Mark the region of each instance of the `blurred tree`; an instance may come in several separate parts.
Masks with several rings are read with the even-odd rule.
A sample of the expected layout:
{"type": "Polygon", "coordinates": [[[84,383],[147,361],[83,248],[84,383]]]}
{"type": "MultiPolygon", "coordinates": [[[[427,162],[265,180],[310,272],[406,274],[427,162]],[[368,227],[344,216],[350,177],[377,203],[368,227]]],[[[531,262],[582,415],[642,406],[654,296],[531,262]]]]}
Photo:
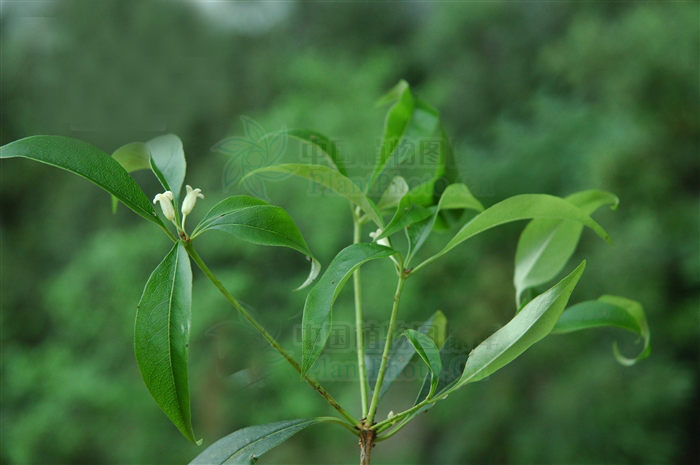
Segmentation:
{"type": "MultiPolygon", "coordinates": [[[[700,463],[698,346],[700,273],[698,242],[700,35],[698,3],[294,3],[275,9],[264,3],[134,2],[65,0],[58,2],[3,2],[0,35],[3,63],[0,143],[37,133],[63,134],[87,140],[106,150],[167,131],[182,136],[189,159],[188,181],[203,188],[210,206],[221,196],[221,174],[226,158],[208,149],[229,133],[241,134],[238,115],[252,116],[268,128],[311,127],[337,138],[354,174],[363,172],[363,161],[376,150],[383,114],[372,109],[372,101],[401,77],[408,79],[422,97],[439,108],[456,145],[462,176],[487,205],[522,191],[563,195],[592,186],[617,192],[623,202],[617,212],[599,217],[618,245],[612,250],[585,235],[581,247],[592,260],[576,296],[593,299],[603,290],[640,299],[649,313],[654,355],[630,371],[616,366],[607,346],[618,334],[596,333],[548,338],[498,375],[459,393],[449,406],[439,405],[375,452],[377,463],[700,463]]],[[[161,236],[123,209],[111,216],[108,198],[77,178],[45,167],[4,160],[1,173],[2,331],[2,463],[181,463],[197,453],[154,406],[138,377],[132,346],[132,321],[142,284],[167,245],[138,241],[161,236]]],[[[246,425],[327,412],[317,400],[259,343],[196,272],[191,373],[195,425],[208,442],[246,425]]],[[[512,316],[512,256],[520,227],[500,228],[427,269],[425,284],[407,287],[404,321],[417,321],[438,308],[446,313],[453,333],[475,345],[512,316]]],[[[307,265],[292,252],[257,248],[222,237],[203,251],[234,294],[253,306],[263,322],[281,335],[286,347],[294,348],[294,325],[299,323],[305,295],[288,292],[303,280],[307,265]]],[[[349,223],[297,181],[267,186],[271,201],[288,209],[320,259],[325,265],[349,236],[349,223]]],[[[309,429],[266,457],[268,463],[337,463],[343,457],[354,463],[355,445],[333,429],[309,429]]],[[[367,303],[385,295],[386,285],[372,266],[364,273],[367,303]]],[[[417,384],[398,382],[386,396],[399,408],[414,400],[417,384]]],[[[329,386],[339,400],[355,404],[354,383],[341,380],[329,386]]],[[[352,320],[350,299],[341,294],[336,318],[352,320]]],[[[135,178],[152,195],[158,186],[137,172],[135,178]]],[[[383,321],[387,309],[368,307],[368,317],[383,321]]]]}

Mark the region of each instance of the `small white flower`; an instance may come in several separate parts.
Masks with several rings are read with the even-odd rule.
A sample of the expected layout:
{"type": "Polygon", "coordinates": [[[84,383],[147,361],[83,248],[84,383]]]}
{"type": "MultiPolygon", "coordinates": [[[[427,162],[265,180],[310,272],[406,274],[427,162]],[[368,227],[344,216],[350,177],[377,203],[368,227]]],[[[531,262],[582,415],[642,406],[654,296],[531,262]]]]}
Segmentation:
{"type": "Polygon", "coordinates": [[[186,185],[187,194],[182,204],[181,212],[185,216],[191,212],[195,205],[197,198],[204,198],[200,188],[193,189],[190,185],[186,185]]]}
{"type": "Polygon", "coordinates": [[[159,202],[164,215],[169,221],[174,221],[175,216],[175,212],[173,204],[174,197],[172,191],[168,191],[156,195],[153,201],[154,205],[159,202]]]}
{"type": "MultiPolygon", "coordinates": [[[[376,232],[370,232],[369,235],[375,241],[377,237],[381,235],[383,231],[382,228],[378,228],[376,232]]],[[[378,243],[377,244],[389,247],[390,246],[388,238],[385,237],[376,241],[378,243]]]]}

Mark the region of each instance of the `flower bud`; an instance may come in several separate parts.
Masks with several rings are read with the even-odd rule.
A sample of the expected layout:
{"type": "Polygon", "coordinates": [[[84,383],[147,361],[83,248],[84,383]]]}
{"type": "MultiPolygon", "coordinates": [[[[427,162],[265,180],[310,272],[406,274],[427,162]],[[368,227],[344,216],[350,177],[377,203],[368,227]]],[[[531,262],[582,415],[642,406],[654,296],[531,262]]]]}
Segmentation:
{"type": "Polygon", "coordinates": [[[187,215],[191,212],[194,207],[196,203],[197,198],[204,198],[200,188],[193,189],[190,185],[186,185],[187,194],[182,204],[181,210],[183,215],[187,215]]]}
{"type": "Polygon", "coordinates": [[[159,202],[164,215],[168,221],[174,221],[175,216],[175,212],[173,202],[174,197],[172,191],[168,191],[156,195],[153,201],[154,205],[159,202]]]}
{"type": "MultiPolygon", "coordinates": [[[[370,232],[369,235],[371,238],[376,240],[377,237],[381,235],[383,231],[382,228],[378,228],[376,232],[370,232]]],[[[389,247],[390,246],[388,238],[385,237],[376,241],[376,243],[380,245],[389,247]]]]}

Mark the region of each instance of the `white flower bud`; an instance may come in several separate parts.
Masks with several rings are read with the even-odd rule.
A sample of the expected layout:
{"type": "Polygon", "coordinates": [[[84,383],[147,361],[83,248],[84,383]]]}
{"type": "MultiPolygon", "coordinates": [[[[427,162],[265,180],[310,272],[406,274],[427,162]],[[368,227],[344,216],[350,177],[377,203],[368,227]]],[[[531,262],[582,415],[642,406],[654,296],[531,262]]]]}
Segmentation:
{"type": "Polygon", "coordinates": [[[159,202],[164,215],[168,221],[174,221],[175,216],[175,212],[173,202],[174,197],[172,191],[168,191],[156,195],[153,201],[154,205],[159,202]]]}
{"type": "Polygon", "coordinates": [[[187,194],[182,204],[181,212],[185,216],[189,214],[195,206],[197,198],[205,198],[201,192],[201,188],[193,189],[190,185],[186,185],[187,194]]]}
{"type": "MultiPolygon", "coordinates": [[[[369,235],[372,239],[376,240],[377,237],[381,235],[383,231],[382,228],[378,228],[376,232],[370,232],[369,235]]],[[[385,237],[375,242],[380,245],[389,247],[390,246],[388,238],[385,237]]]]}

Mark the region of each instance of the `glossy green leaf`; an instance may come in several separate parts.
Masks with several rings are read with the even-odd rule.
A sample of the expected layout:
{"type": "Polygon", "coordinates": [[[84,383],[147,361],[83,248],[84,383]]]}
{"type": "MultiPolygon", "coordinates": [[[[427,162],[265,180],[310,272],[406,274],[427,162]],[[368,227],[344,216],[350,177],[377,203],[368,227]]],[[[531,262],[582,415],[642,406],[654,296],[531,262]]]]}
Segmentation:
{"type": "Polygon", "coordinates": [[[205,450],[192,461],[189,465],[253,465],[260,456],[309,426],[330,420],[323,418],[311,418],[298,420],[284,421],[248,427],[235,432],[217,441],[205,450]]]}
{"type": "Polygon", "coordinates": [[[160,225],[162,224],[149,200],[140,188],[119,163],[106,153],[87,143],[79,140],[60,136],[46,136],[42,135],[25,138],[8,144],[0,148],[0,158],[24,157],[70,171],[89,180],[116,197],[136,213],[148,220],[160,225]]]}
{"type": "Polygon", "coordinates": [[[304,129],[287,129],[287,135],[309,145],[314,149],[318,150],[321,155],[325,157],[338,172],[347,177],[347,172],[343,161],[338,151],[336,144],[328,137],[316,131],[304,129]]]}
{"type": "Polygon", "coordinates": [[[611,239],[601,226],[582,210],[571,203],[561,198],[544,194],[524,194],[508,198],[488,208],[476,216],[464,226],[460,230],[448,243],[442,250],[416,267],[419,268],[443,255],[462,242],[484,231],[499,225],[520,220],[538,218],[547,218],[566,219],[579,222],[591,228],[598,235],[612,245],[611,239]]]}
{"type": "MultiPolygon", "coordinates": [[[[395,380],[403,371],[416,353],[414,347],[405,340],[401,338],[395,338],[392,343],[388,356],[387,365],[383,382],[380,391],[380,399],[384,395],[395,380]]],[[[447,321],[445,316],[441,311],[437,311],[418,328],[418,332],[427,335],[434,343],[438,347],[442,347],[446,338],[446,329],[447,321]]],[[[372,391],[375,386],[382,356],[381,351],[375,353],[370,350],[365,350],[365,360],[367,368],[369,386],[372,391]]]]}
{"type": "Polygon", "coordinates": [[[509,322],[476,347],[470,354],[462,375],[460,379],[452,389],[456,389],[468,383],[478,381],[489,376],[513,360],[534,344],[550,333],[563,311],[585,267],[585,260],[570,274],[553,287],[530,302],[509,322]]]}
{"type": "Polygon", "coordinates": [[[135,324],[135,352],[140,372],[149,391],[159,406],[186,438],[197,443],[192,430],[188,381],[188,348],[190,335],[192,274],[189,259],[182,243],[178,242],[153,272],[149,278],[138,306],[135,324]]]}
{"type": "Polygon", "coordinates": [[[269,246],[279,246],[291,248],[305,254],[312,261],[310,274],[305,282],[298,289],[308,286],[316,277],[320,270],[320,264],[312,255],[301,233],[288,213],[280,207],[273,206],[262,200],[252,197],[241,195],[226,198],[214,206],[205,216],[192,233],[192,239],[209,230],[219,230],[230,234],[251,243],[269,246]]]}
{"type": "Polygon", "coordinates": [[[360,266],[368,261],[388,257],[396,253],[393,249],[376,244],[364,243],[359,243],[351,245],[340,251],[332,261],[320,280],[311,290],[307,296],[304,308],[302,324],[302,376],[307,373],[321,353],[329,336],[332,322],[332,306],[340,291],[355,270],[360,266]]]}
{"type": "Polygon", "coordinates": [[[471,209],[480,212],[484,210],[482,205],[471,193],[466,185],[460,183],[448,186],[441,197],[438,205],[431,210],[431,216],[421,221],[410,226],[407,230],[407,234],[409,242],[409,248],[406,259],[407,264],[423,244],[432,231],[440,212],[444,210],[457,209],[471,209]]]}
{"type": "MultiPolygon", "coordinates": [[[[526,289],[546,283],[555,278],[564,267],[575,251],[583,230],[583,224],[576,221],[556,219],[537,219],[530,221],[520,236],[515,257],[515,266],[514,283],[516,290],[516,302],[519,306],[522,294],[526,289]]],[[[565,198],[569,202],[580,208],[584,213],[590,215],[603,205],[610,205],[613,209],[617,207],[619,200],[615,195],[609,192],[600,190],[590,190],[576,193],[565,198]]]]}
{"type": "Polygon", "coordinates": [[[623,297],[604,295],[598,299],[579,303],[564,311],[552,331],[553,334],[562,334],[586,329],[602,327],[617,327],[634,333],[642,338],[644,344],[639,356],[630,358],[621,355],[615,341],[613,348],[616,359],[623,365],[630,366],[649,355],[651,351],[650,340],[650,332],[643,307],[640,303],[623,297]]]}
{"type": "Polygon", "coordinates": [[[387,167],[399,164],[407,158],[416,153],[421,141],[433,136],[439,127],[439,112],[426,103],[413,97],[407,82],[402,80],[385,96],[380,99],[378,103],[383,104],[393,102],[386,116],[379,157],[376,164],[367,187],[368,190],[373,186],[379,176],[387,167]]]}
{"type": "Polygon", "coordinates": [[[375,204],[365,194],[361,189],[354,184],[351,180],[334,169],[320,165],[290,164],[284,164],[264,167],[249,173],[243,178],[242,182],[249,177],[261,173],[272,172],[287,173],[310,180],[329,189],[339,195],[345,197],[353,203],[358,206],[381,228],[384,224],[375,204]]]}
{"type": "Polygon", "coordinates": [[[439,350],[433,340],[426,335],[418,331],[411,329],[409,329],[404,333],[415,349],[418,354],[429,368],[433,379],[432,383],[433,389],[437,388],[437,385],[442,366],[439,350]]]}
{"type": "Polygon", "coordinates": [[[168,135],[159,136],[148,141],[146,145],[150,151],[152,163],[151,168],[165,189],[172,191],[175,199],[175,204],[179,206],[180,192],[185,179],[186,165],[185,155],[182,142],[179,137],[173,134],[166,134],[168,135]]]}

